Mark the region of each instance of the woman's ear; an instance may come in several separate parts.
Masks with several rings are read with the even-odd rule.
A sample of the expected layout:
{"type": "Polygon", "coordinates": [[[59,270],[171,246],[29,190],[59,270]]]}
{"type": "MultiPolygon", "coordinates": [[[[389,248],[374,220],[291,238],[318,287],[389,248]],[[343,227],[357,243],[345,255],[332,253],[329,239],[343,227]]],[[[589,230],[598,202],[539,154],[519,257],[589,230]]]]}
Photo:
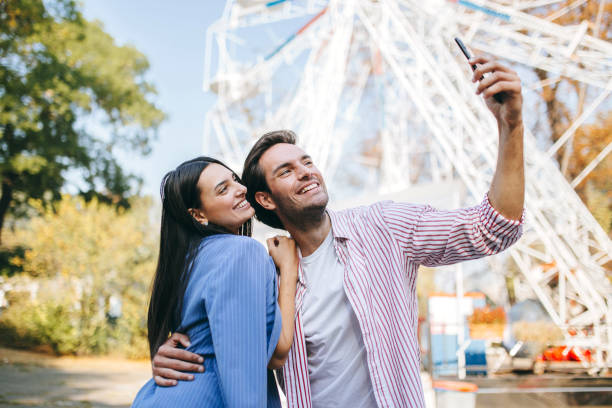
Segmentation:
{"type": "Polygon", "coordinates": [[[256,192],[254,197],[258,204],[262,206],[264,209],[269,210],[275,210],[276,206],[272,198],[268,192],[258,191],[260,192],[256,192]]]}
{"type": "Polygon", "coordinates": [[[203,225],[206,226],[208,225],[208,220],[203,212],[204,211],[198,210],[200,209],[189,208],[188,211],[193,218],[198,222],[203,225]]]}

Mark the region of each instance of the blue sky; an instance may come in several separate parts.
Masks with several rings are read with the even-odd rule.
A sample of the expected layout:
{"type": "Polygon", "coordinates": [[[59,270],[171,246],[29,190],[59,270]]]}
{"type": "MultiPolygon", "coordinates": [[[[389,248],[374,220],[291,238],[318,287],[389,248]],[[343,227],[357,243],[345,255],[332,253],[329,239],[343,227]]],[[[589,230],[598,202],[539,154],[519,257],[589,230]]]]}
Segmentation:
{"type": "Polygon", "coordinates": [[[86,0],[82,3],[85,17],[91,20],[101,20],[106,31],[121,45],[130,44],[148,57],[150,68],[148,78],[157,88],[159,105],[168,115],[167,121],[160,127],[158,140],[153,143],[153,153],[145,158],[136,158],[132,156],[120,156],[127,169],[144,177],[144,193],[158,195],[159,184],[163,174],[183,161],[202,153],[202,144],[204,115],[214,101],[213,95],[202,90],[205,36],[207,27],[221,16],[225,2],[220,0],[192,0],[177,2],[153,0],[86,0]]]}
{"type": "MultiPolygon", "coordinates": [[[[159,130],[159,137],[153,144],[153,154],[143,158],[127,155],[119,156],[127,170],[143,176],[144,181],[143,193],[158,196],[159,183],[163,175],[183,161],[203,153],[203,139],[204,117],[214,102],[214,95],[202,89],[206,29],[220,17],[225,5],[225,0],[187,0],[176,2],[153,0],[83,0],[83,12],[87,19],[101,21],[106,31],[114,37],[119,45],[130,44],[146,55],[150,64],[148,79],[155,85],[158,91],[157,103],[169,116],[159,130]]],[[[271,34],[269,29],[256,33],[257,40],[253,42],[254,51],[265,54],[274,49],[278,42],[301,26],[303,22],[291,22],[286,25],[278,38],[271,34]]],[[[525,85],[536,80],[530,70],[522,69],[520,74],[525,85]]],[[[531,115],[526,109],[526,121],[531,129],[539,115],[531,115]]],[[[527,106],[532,92],[525,91],[527,106]]]]}

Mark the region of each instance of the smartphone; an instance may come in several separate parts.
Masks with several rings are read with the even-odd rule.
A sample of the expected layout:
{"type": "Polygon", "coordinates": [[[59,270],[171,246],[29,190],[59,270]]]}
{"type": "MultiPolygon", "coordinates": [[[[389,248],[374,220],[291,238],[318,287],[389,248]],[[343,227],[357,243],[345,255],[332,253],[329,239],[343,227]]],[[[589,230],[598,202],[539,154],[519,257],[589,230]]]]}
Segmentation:
{"type": "MultiPolygon", "coordinates": [[[[464,44],[460,38],[456,37],[454,39],[457,44],[464,55],[468,60],[468,62],[471,58],[471,56],[467,48],[464,44]]],[[[499,92],[499,93],[493,95],[493,98],[499,103],[503,103],[503,92],[499,92]]],[[[472,65],[471,64],[472,70],[476,70],[477,66],[476,64],[472,65]]],[[[481,77],[480,80],[481,80],[485,77],[481,77]]]]}

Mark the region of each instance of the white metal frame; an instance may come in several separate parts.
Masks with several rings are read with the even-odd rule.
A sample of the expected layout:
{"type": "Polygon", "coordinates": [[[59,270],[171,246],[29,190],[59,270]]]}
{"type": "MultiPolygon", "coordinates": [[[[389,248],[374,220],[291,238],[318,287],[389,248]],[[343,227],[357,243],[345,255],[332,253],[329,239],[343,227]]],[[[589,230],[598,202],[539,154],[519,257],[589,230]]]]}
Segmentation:
{"type": "Polygon", "coordinates": [[[468,69],[451,40],[459,35],[472,47],[511,61],[581,81],[602,93],[548,153],[539,149],[531,132],[526,130],[527,227],[523,238],[510,251],[524,278],[557,325],[564,330],[567,344],[594,349],[596,358],[591,367],[597,370],[612,367],[612,290],[605,265],[612,260],[612,243],[572,188],[612,151],[608,145],[572,184],[564,178],[552,156],[582,122],[607,99],[612,89],[612,44],[586,35],[586,24],[567,28],[526,13],[527,9],[560,2],[549,0],[474,0],[458,4],[441,0],[346,0],[316,1],[281,1],[271,7],[260,1],[229,1],[222,17],[207,31],[204,87],[218,94],[216,104],[206,117],[204,146],[209,153],[214,148],[231,167],[239,168],[253,141],[266,130],[285,128],[296,129],[302,146],[314,157],[333,191],[349,194],[347,177],[353,177],[354,188],[382,193],[397,191],[415,183],[461,179],[468,192],[467,205],[482,197],[490,182],[495,167],[497,152],[497,124],[480,97],[475,96],[468,69]],[[239,28],[262,27],[314,16],[316,20],[292,39],[275,39],[268,54],[242,62],[231,50],[249,43],[249,39],[240,37],[239,28]],[[369,139],[375,145],[367,155],[354,148],[369,139]]]}

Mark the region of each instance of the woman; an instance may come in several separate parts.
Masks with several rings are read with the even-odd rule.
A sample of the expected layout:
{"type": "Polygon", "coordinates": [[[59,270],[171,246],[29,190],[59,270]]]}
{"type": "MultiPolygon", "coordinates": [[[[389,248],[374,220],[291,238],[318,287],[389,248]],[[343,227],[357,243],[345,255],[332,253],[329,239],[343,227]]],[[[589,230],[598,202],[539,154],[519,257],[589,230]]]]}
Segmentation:
{"type": "Polygon", "coordinates": [[[201,157],[183,163],[164,177],[161,188],[162,214],[160,250],[148,314],[148,334],[151,357],[172,332],[187,333],[191,342],[187,349],[204,357],[204,372],[194,374],[194,379],[169,388],[157,386],[152,379],[141,389],[132,407],[281,407],[273,372],[266,367],[281,368],[286,358],[293,339],[294,305],[298,261],[295,243],[285,236],[267,240],[271,258],[261,244],[250,238],[253,210],[245,198],[246,190],[235,173],[219,161],[208,157],[201,157]],[[277,288],[275,264],[281,272],[280,293],[277,305],[277,288]]]}

